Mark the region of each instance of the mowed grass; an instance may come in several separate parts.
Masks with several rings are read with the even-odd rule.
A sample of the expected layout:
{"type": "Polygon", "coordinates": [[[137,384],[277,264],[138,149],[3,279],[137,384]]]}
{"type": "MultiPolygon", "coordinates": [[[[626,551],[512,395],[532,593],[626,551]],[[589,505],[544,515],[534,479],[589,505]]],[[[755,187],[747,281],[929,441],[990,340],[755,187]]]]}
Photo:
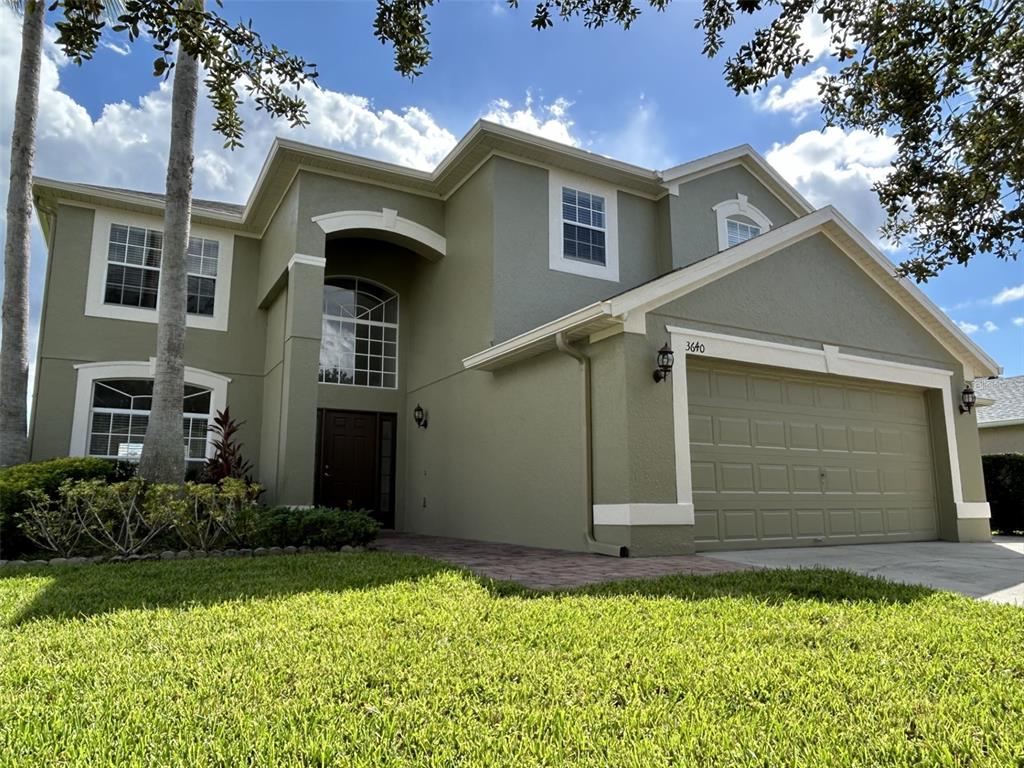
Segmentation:
{"type": "Polygon", "coordinates": [[[287,766],[1000,766],[1024,766],[1024,611],[830,571],[743,573],[632,582],[552,595],[484,581],[424,558],[372,552],[363,554],[152,563],[41,570],[0,575],[0,765],[287,766]]]}

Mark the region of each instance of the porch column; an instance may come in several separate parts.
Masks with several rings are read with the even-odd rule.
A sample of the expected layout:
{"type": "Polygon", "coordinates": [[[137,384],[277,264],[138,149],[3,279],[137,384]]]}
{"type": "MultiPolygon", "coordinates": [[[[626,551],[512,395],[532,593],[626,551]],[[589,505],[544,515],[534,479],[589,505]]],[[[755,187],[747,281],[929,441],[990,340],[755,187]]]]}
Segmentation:
{"type": "Polygon", "coordinates": [[[314,495],[316,420],[319,357],[322,331],[322,304],[325,258],[297,255],[289,262],[283,345],[283,370],[281,392],[281,417],[278,442],[276,504],[312,505],[314,495]]]}

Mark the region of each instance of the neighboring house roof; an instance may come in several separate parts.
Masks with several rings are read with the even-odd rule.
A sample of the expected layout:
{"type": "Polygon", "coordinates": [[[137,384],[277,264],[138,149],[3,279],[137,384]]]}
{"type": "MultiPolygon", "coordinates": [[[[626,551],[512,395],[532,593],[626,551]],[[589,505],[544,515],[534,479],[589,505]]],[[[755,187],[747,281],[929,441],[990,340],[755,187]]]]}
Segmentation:
{"type": "MultiPolygon", "coordinates": [[[[479,119],[433,171],[418,170],[282,138],[275,138],[246,204],[240,205],[194,200],[193,218],[198,222],[262,234],[298,171],[308,170],[382,184],[437,199],[446,199],[491,156],[507,156],[519,161],[561,168],[605,181],[634,194],[653,199],[677,193],[679,185],[728,166],[743,165],[798,216],[812,211],[810,204],[749,145],[743,145],[663,171],[647,169],[479,119]]],[[[39,178],[34,178],[34,191],[41,214],[47,215],[47,206],[58,200],[67,199],[97,205],[113,205],[138,212],[158,214],[163,210],[163,195],[39,178]]]]}
{"type": "Polygon", "coordinates": [[[464,368],[494,370],[513,362],[556,348],[558,335],[570,341],[627,326],[642,319],[645,313],[816,234],[826,235],[951,353],[976,374],[997,375],[1001,370],[997,363],[970,339],[911,282],[894,276],[895,266],[870,241],[833,207],[828,206],[714,255],[609,298],[592,304],[463,359],[464,368]]]}
{"type": "Polygon", "coordinates": [[[977,419],[979,428],[983,428],[1024,424],[1024,375],[1016,377],[988,379],[984,378],[975,380],[973,386],[980,405],[982,401],[992,401],[977,409],[977,419]]]}

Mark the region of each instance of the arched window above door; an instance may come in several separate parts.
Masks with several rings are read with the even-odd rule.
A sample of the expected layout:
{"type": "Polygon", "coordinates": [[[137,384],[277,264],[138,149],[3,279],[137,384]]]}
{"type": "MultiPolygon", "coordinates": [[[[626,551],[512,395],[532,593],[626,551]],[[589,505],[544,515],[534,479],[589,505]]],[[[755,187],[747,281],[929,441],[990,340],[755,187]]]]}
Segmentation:
{"type": "Polygon", "coordinates": [[[319,372],[319,381],[323,383],[397,389],[398,331],[398,295],[389,288],[362,278],[352,277],[330,278],[323,292],[323,323],[319,372]]]}

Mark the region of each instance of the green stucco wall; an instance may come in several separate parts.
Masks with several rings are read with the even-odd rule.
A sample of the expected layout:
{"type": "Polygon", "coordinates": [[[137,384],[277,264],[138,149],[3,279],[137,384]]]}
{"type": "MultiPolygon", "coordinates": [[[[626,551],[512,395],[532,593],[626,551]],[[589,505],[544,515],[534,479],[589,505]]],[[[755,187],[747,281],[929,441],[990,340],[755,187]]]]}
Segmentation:
{"type": "Polygon", "coordinates": [[[717,216],[712,207],[723,201],[736,199],[738,194],[746,195],[750,203],[767,216],[775,228],[795,220],[796,216],[785,206],[746,169],[736,165],[696,179],[680,186],[678,195],[667,198],[669,205],[671,264],[673,268],[682,267],[716,253],[719,249],[717,223],[717,216]]]}
{"type": "Polygon", "coordinates": [[[1009,453],[1024,453],[1024,424],[996,427],[986,427],[979,429],[979,435],[980,447],[982,455],[987,455],[1009,453]]]}
{"type": "Polygon", "coordinates": [[[614,282],[551,270],[549,264],[548,196],[548,170],[502,158],[490,161],[494,168],[494,342],[500,342],[595,301],[601,300],[653,278],[659,271],[658,207],[656,203],[620,191],[617,197],[619,216],[619,282],[614,282]]]}
{"type": "MultiPolygon", "coordinates": [[[[77,375],[73,366],[79,363],[121,361],[147,361],[155,355],[156,324],[86,316],[84,312],[94,214],[92,209],[61,204],[57,214],[47,272],[47,281],[38,350],[38,387],[33,405],[31,457],[38,460],[67,454],[69,450],[77,375]]],[[[186,365],[229,377],[228,398],[234,418],[246,421],[241,433],[248,459],[259,461],[265,316],[252,299],[257,290],[259,242],[248,237],[234,236],[229,319],[227,332],[190,328],[186,332],[186,365]]]]}

